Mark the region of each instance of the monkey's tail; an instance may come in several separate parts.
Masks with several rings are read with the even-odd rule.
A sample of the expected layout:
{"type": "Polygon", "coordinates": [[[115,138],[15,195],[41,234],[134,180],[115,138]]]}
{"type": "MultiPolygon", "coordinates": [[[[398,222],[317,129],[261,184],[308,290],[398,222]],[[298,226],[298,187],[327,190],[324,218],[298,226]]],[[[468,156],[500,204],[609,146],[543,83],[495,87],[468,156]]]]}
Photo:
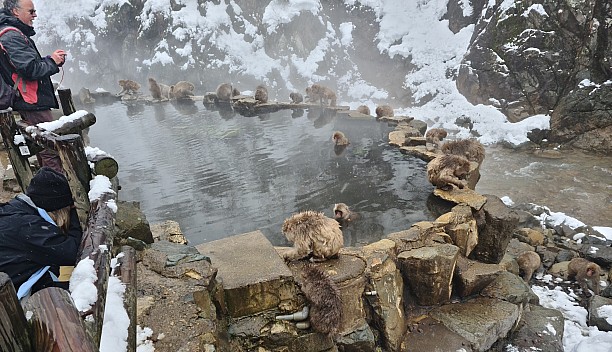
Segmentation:
{"type": "Polygon", "coordinates": [[[340,292],[334,281],[320,268],[313,264],[309,264],[303,267],[302,275],[303,281],[302,286],[302,290],[310,304],[310,324],[314,330],[332,337],[336,335],[339,330],[342,320],[342,302],[340,292]]]}

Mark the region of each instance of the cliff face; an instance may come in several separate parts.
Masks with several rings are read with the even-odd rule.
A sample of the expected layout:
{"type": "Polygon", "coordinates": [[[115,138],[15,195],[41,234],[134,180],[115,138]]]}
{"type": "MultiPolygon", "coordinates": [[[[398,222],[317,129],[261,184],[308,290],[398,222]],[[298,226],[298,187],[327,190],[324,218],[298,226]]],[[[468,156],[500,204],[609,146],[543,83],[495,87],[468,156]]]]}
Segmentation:
{"type": "MultiPolygon", "coordinates": [[[[107,80],[109,85],[115,85],[118,79],[128,78],[143,82],[151,75],[163,82],[189,80],[211,91],[222,81],[253,87],[264,81],[283,97],[293,90],[301,90],[314,81],[321,81],[346,96],[352,91],[351,99],[394,100],[397,106],[414,106],[426,103],[431,96],[414,92],[423,81],[412,84],[406,77],[415,70],[414,57],[388,49],[399,45],[410,46],[410,36],[391,38],[385,50],[381,37],[381,9],[363,5],[359,1],[298,3],[273,0],[198,1],[188,2],[169,1],[169,7],[155,8],[150,1],[131,0],[120,5],[106,5],[96,10],[96,15],[68,21],[70,35],[58,35],[53,40],[77,55],[78,68],[67,78],[88,86],[107,80]],[[355,86],[367,87],[364,93],[355,93],[355,86]]],[[[456,33],[469,26],[474,26],[471,42],[459,66],[447,69],[447,78],[454,80],[459,91],[473,104],[493,105],[513,123],[535,114],[552,115],[550,140],[592,150],[611,151],[606,143],[584,141],[611,137],[609,131],[612,122],[604,94],[612,79],[612,6],[608,0],[551,0],[497,1],[473,0],[467,10],[463,0],[450,0],[439,19],[448,20],[448,28],[456,33]],[[583,87],[604,86],[588,92],[577,107],[576,96],[580,81],[583,87]],[[581,112],[579,119],[568,114],[577,109],[581,112]],[[584,99],[594,101],[584,105],[584,99]]],[[[417,6],[440,7],[437,3],[425,2],[417,6]]]]}
{"type": "Polygon", "coordinates": [[[473,104],[493,105],[502,111],[510,121],[515,122],[535,114],[551,114],[551,127],[550,140],[559,143],[568,143],[580,148],[605,152],[610,150],[610,132],[612,120],[609,98],[612,74],[612,47],[610,43],[612,32],[612,6],[608,1],[600,0],[572,1],[537,0],[512,3],[505,1],[498,5],[483,8],[482,15],[477,21],[471,43],[460,68],[457,80],[457,88],[473,104]]]}

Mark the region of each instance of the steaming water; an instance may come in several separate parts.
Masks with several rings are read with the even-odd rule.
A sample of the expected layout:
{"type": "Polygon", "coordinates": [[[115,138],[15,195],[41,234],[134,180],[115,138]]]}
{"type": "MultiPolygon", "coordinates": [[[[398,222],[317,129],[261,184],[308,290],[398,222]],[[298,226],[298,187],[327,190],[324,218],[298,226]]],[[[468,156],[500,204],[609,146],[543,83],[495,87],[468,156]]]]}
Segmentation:
{"type": "MultiPolygon", "coordinates": [[[[334,203],[345,202],[360,214],[362,219],[345,230],[345,245],[359,245],[373,242],[390,233],[406,229],[416,221],[435,219],[436,210],[431,197],[432,186],[426,181],[425,162],[404,155],[387,143],[390,127],[384,123],[324,115],[316,111],[292,115],[290,110],[262,116],[246,117],[239,115],[222,117],[219,112],[206,110],[202,103],[183,107],[167,103],[152,105],[115,103],[95,109],[97,122],[90,131],[91,143],[114,156],[120,164],[121,201],[139,201],[150,223],[176,219],[191,243],[196,244],[260,229],[276,246],[288,244],[280,231],[283,220],[298,210],[313,209],[331,216],[334,203]],[[351,145],[338,157],[333,149],[330,135],[336,130],[342,130],[351,138],[351,145]]],[[[477,186],[478,193],[509,197],[516,203],[534,203],[550,207],[552,211],[566,213],[590,225],[612,226],[612,157],[585,155],[577,152],[565,153],[563,159],[548,159],[500,148],[487,148],[487,156],[481,168],[482,177],[477,186]]]]}
{"type": "Polygon", "coordinates": [[[111,154],[119,161],[120,200],[139,202],[150,223],[168,220],[176,220],[191,243],[196,244],[260,229],[276,246],[286,244],[281,228],[283,220],[295,212],[307,209],[322,211],[331,217],[334,203],[345,202],[361,215],[361,219],[345,229],[345,245],[360,245],[373,242],[387,234],[409,228],[412,223],[435,218],[425,205],[433,189],[426,179],[425,163],[420,160],[406,157],[387,143],[390,126],[371,119],[361,120],[323,114],[319,111],[305,111],[301,117],[289,110],[261,116],[245,117],[239,115],[222,117],[218,111],[208,111],[201,103],[185,106],[166,103],[152,105],[115,103],[95,109],[97,121],[90,131],[91,144],[111,154]],[[351,144],[340,155],[336,155],[330,138],[335,130],[341,130],[350,138],[351,144]]]}

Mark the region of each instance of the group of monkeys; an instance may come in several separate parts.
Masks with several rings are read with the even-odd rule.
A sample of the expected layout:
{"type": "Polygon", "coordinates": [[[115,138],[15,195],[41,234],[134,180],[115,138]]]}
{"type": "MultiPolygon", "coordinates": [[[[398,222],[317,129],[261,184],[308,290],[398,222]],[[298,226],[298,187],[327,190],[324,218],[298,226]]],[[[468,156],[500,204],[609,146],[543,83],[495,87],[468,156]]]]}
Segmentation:
{"type": "MultiPolygon", "coordinates": [[[[180,81],[172,85],[167,85],[162,83],[158,83],[154,78],[150,77],[148,80],[149,86],[149,90],[153,99],[161,100],[165,99],[169,100],[174,99],[179,100],[187,98],[194,95],[193,90],[194,92],[195,87],[193,83],[186,81],[180,81]]],[[[122,89],[117,95],[120,96],[127,94],[136,94],[142,85],[132,80],[127,79],[118,81],[119,85],[122,89]]]]}

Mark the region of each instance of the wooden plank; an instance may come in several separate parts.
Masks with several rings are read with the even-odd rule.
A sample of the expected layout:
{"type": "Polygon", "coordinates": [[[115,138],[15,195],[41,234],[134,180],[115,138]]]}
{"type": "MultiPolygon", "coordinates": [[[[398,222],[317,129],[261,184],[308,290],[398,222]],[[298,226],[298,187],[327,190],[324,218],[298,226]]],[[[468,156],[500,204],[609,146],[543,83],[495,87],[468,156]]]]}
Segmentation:
{"type": "Polygon", "coordinates": [[[76,112],[76,110],[72,97],[71,90],[67,88],[63,89],[59,89],[57,90],[60,102],[64,115],[68,116],[75,112],[76,112]]]}
{"type": "Polygon", "coordinates": [[[90,209],[90,205],[88,193],[90,189],[91,172],[85,152],[82,138],[79,135],[73,134],[62,136],[54,136],[55,148],[62,162],[63,168],[72,191],[75,204],[81,225],[84,228],[87,223],[88,214],[90,209]]]}
{"type": "MultiPolygon", "coordinates": [[[[29,184],[33,176],[32,170],[27,157],[22,156],[17,146],[13,143],[15,132],[18,129],[11,111],[2,111],[0,114],[0,131],[5,147],[8,152],[9,159],[14,171],[15,176],[23,192],[29,184]]],[[[27,138],[26,134],[23,135],[27,138]]]]}
{"type": "Polygon", "coordinates": [[[115,221],[115,213],[107,204],[108,201],[114,200],[115,193],[105,192],[91,203],[87,225],[84,232],[80,248],[77,257],[79,261],[88,258],[93,260],[97,276],[96,286],[98,294],[98,298],[91,310],[91,319],[87,319],[86,326],[88,333],[96,346],[100,346],[100,337],[101,337],[109,273],[110,273],[110,263],[115,221]]]}
{"type": "Polygon", "coordinates": [[[128,330],[128,337],[127,341],[128,345],[127,352],[136,352],[136,322],[137,324],[136,290],[137,286],[136,253],[135,249],[129,246],[122,246],[121,253],[124,255],[118,259],[119,266],[115,270],[116,275],[120,277],[121,281],[125,286],[124,301],[124,306],[130,320],[130,324],[128,330]]]}
{"type": "Polygon", "coordinates": [[[88,113],[84,115],[69,122],[65,122],[61,127],[54,130],[53,132],[58,135],[75,134],[80,134],[82,130],[84,130],[88,128],[92,125],[96,123],[96,116],[92,113],[88,113]]]}
{"type": "Polygon", "coordinates": [[[13,352],[28,352],[33,351],[30,340],[30,334],[24,313],[16,295],[15,289],[8,275],[0,271],[0,351],[13,352]]]}
{"type": "Polygon", "coordinates": [[[29,312],[32,312],[32,316],[29,320],[32,328],[33,351],[42,352],[49,352],[54,351],[68,352],[72,351],[79,352],[93,352],[98,350],[94,345],[87,333],[82,319],[79,313],[75,307],[68,291],[55,287],[50,287],[34,293],[24,304],[24,309],[29,312]]]}

